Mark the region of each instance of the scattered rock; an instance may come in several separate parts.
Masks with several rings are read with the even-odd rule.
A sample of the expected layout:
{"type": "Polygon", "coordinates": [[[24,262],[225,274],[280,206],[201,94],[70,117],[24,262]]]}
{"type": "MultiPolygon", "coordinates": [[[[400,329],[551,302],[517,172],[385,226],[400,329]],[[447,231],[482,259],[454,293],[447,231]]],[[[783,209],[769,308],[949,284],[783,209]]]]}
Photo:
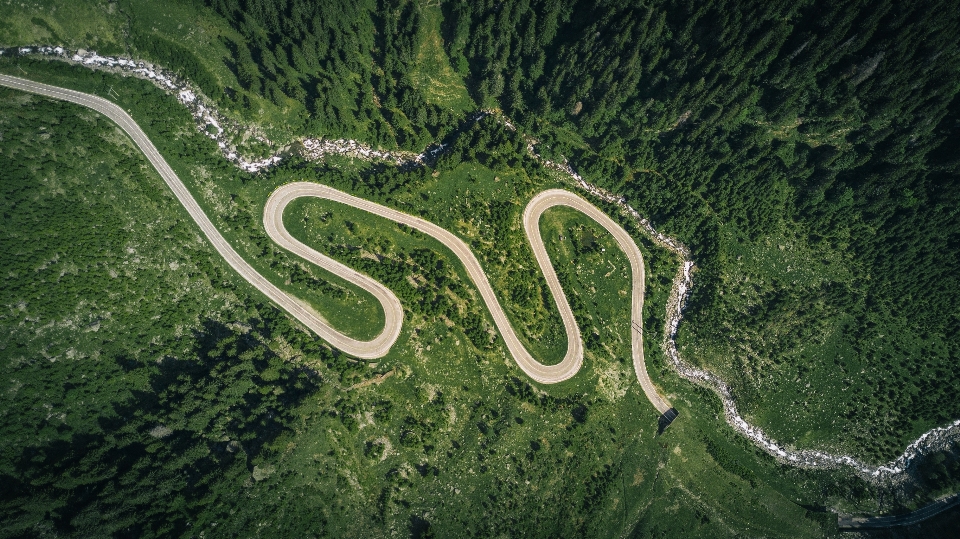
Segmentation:
{"type": "Polygon", "coordinates": [[[271,476],[276,470],[276,469],[272,464],[266,463],[262,465],[255,466],[252,475],[253,479],[258,482],[263,480],[271,476]]]}
{"type": "Polygon", "coordinates": [[[149,433],[149,435],[157,439],[161,439],[171,434],[173,430],[166,426],[161,424],[153,428],[149,433]]]}

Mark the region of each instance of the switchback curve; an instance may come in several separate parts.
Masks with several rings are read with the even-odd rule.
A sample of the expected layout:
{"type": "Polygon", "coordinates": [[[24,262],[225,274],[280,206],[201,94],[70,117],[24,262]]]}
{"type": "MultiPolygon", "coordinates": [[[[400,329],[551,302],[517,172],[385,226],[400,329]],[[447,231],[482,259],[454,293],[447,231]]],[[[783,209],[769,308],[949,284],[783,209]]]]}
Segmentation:
{"type": "MultiPolygon", "coordinates": [[[[532,199],[523,213],[523,225],[532,249],[554,299],[567,335],[567,353],[557,365],[545,365],[536,360],[522,344],[498,300],[480,263],[465,242],[442,227],[418,217],[407,214],[317,183],[295,182],[280,187],[268,198],[264,212],[264,226],[269,237],[285,249],[363,288],[379,299],[386,314],[388,328],[398,327],[403,313],[393,293],[380,283],[333,260],[292,237],[283,225],[283,210],[294,200],[304,197],[321,198],[344,204],[413,228],[439,241],[459,259],[477,288],[511,354],[521,369],[534,380],[547,384],[556,383],[570,378],[578,372],[583,362],[583,346],[579,328],[546,250],[539,228],[539,219],[545,211],[556,206],[568,206],[588,216],[612,234],[630,262],[632,274],[631,318],[632,350],[634,368],[646,396],[662,415],[672,408],[657,391],[646,371],[642,344],[642,311],[644,298],[645,276],[642,254],[628,233],[608,216],[582,198],[566,190],[554,189],[542,192],[532,199]]],[[[337,331],[328,326],[330,332],[337,331]]]]}

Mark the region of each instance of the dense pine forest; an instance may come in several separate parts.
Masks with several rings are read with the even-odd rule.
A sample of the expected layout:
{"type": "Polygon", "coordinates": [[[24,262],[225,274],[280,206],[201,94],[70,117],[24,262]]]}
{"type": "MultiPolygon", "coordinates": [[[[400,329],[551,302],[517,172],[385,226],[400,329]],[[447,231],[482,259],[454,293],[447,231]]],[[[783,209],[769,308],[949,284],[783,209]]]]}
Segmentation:
{"type": "MultiPolygon", "coordinates": [[[[504,261],[503,254],[527,248],[516,226],[525,203],[539,189],[560,186],[526,151],[569,163],[585,180],[618,194],[662,231],[689,246],[697,270],[677,342],[684,359],[727,380],[745,418],[791,448],[825,449],[874,463],[888,462],[925,431],[960,418],[960,277],[960,13],[950,1],[632,1],[180,0],[161,6],[145,0],[0,6],[0,46],[52,44],[147,59],[187,77],[237,125],[250,126],[237,145],[267,134],[274,150],[302,136],[351,138],[377,148],[415,151],[445,141],[447,152],[422,168],[329,159],[321,164],[290,156],[278,167],[254,176],[232,168],[174,100],[144,81],[34,59],[0,58],[0,71],[114,97],[130,110],[232,242],[270,278],[320,306],[366,332],[379,321],[368,298],[276,250],[259,229],[263,201],[275,185],[298,180],[319,181],[426,217],[467,236],[534,350],[559,356],[564,338],[551,304],[523,256],[504,261]],[[517,130],[473,117],[481,110],[500,112],[517,130]]],[[[422,238],[332,205],[300,205],[292,230],[398,291],[411,318],[399,351],[377,363],[359,362],[313,339],[241,282],[205,247],[147,165],[106,121],[78,108],[0,89],[0,162],[3,166],[2,300],[2,430],[9,444],[0,457],[0,537],[56,535],[252,535],[262,523],[296,536],[826,536],[836,534],[834,512],[872,513],[909,510],[960,485],[960,444],[942,448],[913,465],[904,484],[877,485],[843,470],[803,470],[781,465],[728,428],[713,393],[677,378],[660,350],[666,295],[677,262],[651,244],[641,243],[649,273],[646,343],[651,374],[676,400],[682,419],[658,439],[636,411],[646,406],[637,390],[609,389],[620,370],[615,282],[584,281],[581,263],[605,264],[589,223],[557,214],[541,226],[564,242],[550,246],[574,305],[595,370],[567,386],[538,386],[505,363],[491,325],[455,262],[422,238]]]]}

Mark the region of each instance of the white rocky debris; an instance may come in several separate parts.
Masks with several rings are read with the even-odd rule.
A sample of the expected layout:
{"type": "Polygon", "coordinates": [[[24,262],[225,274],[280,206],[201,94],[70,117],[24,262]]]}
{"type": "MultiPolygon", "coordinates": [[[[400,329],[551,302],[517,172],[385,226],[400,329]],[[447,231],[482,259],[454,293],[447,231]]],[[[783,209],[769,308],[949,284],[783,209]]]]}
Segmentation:
{"type": "Polygon", "coordinates": [[[341,139],[322,139],[308,138],[300,141],[303,147],[303,157],[309,160],[320,160],[326,155],[338,155],[367,160],[384,160],[400,165],[410,161],[419,161],[419,157],[409,152],[398,151],[394,152],[375,150],[355,140],[341,139]]]}
{"type": "Polygon", "coordinates": [[[253,161],[249,161],[242,159],[235,159],[236,164],[242,169],[248,172],[256,172],[270,167],[280,162],[281,158],[278,156],[273,156],[261,160],[253,161]]]}

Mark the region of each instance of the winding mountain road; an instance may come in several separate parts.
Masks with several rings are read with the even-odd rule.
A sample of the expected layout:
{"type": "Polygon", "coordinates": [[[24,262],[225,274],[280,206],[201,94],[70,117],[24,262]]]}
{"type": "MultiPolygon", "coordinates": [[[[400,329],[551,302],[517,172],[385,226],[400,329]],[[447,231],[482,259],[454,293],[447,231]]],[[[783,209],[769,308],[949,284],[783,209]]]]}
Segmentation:
{"type": "Polygon", "coordinates": [[[324,255],[295,239],[282,224],[283,211],[290,202],[302,197],[315,197],[340,202],[416,229],[438,240],[458,258],[475,284],[510,352],[521,369],[534,380],[543,383],[556,383],[570,378],[578,372],[583,362],[583,346],[578,326],[545,248],[539,229],[539,219],[546,210],[556,206],[567,206],[585,214],[611,233],[630,261],[632,273],[631,329],[634,370],[647,397],[661,414],[677,414],[659,393],[646,372],[642,339],[642,313],[645,283],[643,258],[635,243],[626,231],[592,204],[568,191],[557,189],[545,191],[533,198],[523,213],[523,225],[533,251],[562,318],[568,339],[567,354],[557,365],[544,365],[533,358],[520,341],[497,298],[478,260],[464,241],[448,231],[428,221],[316,183],[298,182],[281,186],[269,197],[264,210],[264,226],[269,237],[289,251],[331,272],[369,292],[382,304],[385,315],[384,330],[371,341],[360,341],[349,337],[336,330],[311,309],[264,278],[231,247],[141,129],[122,108],[100,97],[0,74],[0,85],[85,106],[108,117],[127,133],[148,159],[217,251],[235,271],[279,306],[333,346],[351,355],[366,359],[380,358],[388,352],[399,335],[403,320],[402,306],[394,293],[375,280],[324,255]]]}

